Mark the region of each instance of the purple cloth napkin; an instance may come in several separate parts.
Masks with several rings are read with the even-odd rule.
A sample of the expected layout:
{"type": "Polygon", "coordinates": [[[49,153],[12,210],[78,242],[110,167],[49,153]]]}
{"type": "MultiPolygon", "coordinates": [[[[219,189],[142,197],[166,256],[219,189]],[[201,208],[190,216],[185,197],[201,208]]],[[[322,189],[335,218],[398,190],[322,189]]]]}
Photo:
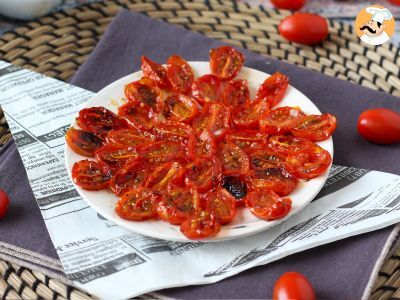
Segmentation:
{"type": "MultiPolygon", "coordinates": [[[[262,267],[258,267],[215,284],[172,289],[161,291],[165,295],[182,298],[263,298],[270,297],[274,281],[284,272],[293,270],[304,273],[312,282],[319,298],[352,299],[360,298],[376,261],[392,229],[391,227],[385,229],[350,238],[293,255],[262,267]]],[[[400,145],[385,147],[369,144],[358,136],[355,127],[358,114],[364,109],[372,107],[385,107],[400,110],[400,99],[311,71],[243,50],[246,56],[246,66],[270,73],[278,70],[290,76],[292,84],[315,102],[322,111],[328,111],[338,116],[339,126],[334,138],[335,148],[335,163],[384,171],[400,174],[400,168],[397,157],[400,145]]],[[[140,56],[143,54],[159,62],[164,62],[168,56],[174,53],[181,55],[188,60],[208,60],[208,50],[222,43],[184,29],[152,19],[140,14],[122,11],[114,20],[90,57],[70,82],[95,92],[117,79],[140,69],[140,56]]],[[[10,208],[10,213],[5,220],[0,223],[0,241],[17,244],[21,247],[52,257],[56,255],[27,181],[25,171],[12,141],[0,153],[0,187],[9,192],[13,202],[10,208]]]]}

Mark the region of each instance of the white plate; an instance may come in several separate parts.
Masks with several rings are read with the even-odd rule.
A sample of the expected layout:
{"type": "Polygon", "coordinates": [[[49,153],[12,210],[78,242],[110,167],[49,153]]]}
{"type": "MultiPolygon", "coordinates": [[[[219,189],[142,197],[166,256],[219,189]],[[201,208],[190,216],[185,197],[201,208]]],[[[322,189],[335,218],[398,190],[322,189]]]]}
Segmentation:
{"type": "MultiPolygon", "coordinates": [[[[302,210],[317,194],[323,186],[327,178],[329,169],[324,174],[306,183],[301,181],[295,191],[290,195],[293,205],[289,214],[286,218],[276,221],[264,221],[255,217],[246,209],[239,209],[238,213],[234,221],[227,225],[222,226],[221,230],[218,235],[204,241],[219,241],[244,237],[266,230],[276,225],[296,213],[302,210]]],[[[181,241],[189,241],[180,231],[179,227],[157,220],[138,222],[123,220],[113,211],[118,198],[110,192],[106,191],[86,191],[77,186],[75,186],[79,193],[93,209],[106,218],[125,228],[137,233],[152,237],[166,240],[181,241]]],[[[142,72],[140,71],[124,77],[116,81],[99,91],[92,100],[86,103],[85,107],[90,107],[103,106],[114,112],[117,112],[117,106],[121,104],[124,97],[124,86],[133,81],[140,79],[142,72]]],[[[286,96],[279,106],[299,106],[306,114],[320,114],[319,109],[303,94],[292,86],[289,86],[286,96]]],[[[270,75],[260,71],[248,68],[243,68],[237,77],[248,80],[252,99],[258,87],[270,75]]],[[[73,152],[66,145],[65,152],[65,159],[68,172],[71,178],[71,170],[74,163],[78,161],[86,158],[73,152]]],[[[189,62],[195,73],[195,77],[210,73],[208,62],[189,62]]],[[[333,155],[333,146],[332,137],[318,144],[328,151],[333,155]]],[[[74,120],[70,126],[79,128],[74,120]]]]}

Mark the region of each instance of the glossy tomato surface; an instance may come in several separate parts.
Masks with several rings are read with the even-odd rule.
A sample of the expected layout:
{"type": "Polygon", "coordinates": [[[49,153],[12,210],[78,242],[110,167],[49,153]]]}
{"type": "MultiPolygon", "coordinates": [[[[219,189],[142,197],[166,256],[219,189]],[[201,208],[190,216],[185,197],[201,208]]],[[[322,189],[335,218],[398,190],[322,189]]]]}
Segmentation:
{"type": "Polygon", "coordinates": [[[298,123],[295,127],[291,129],[291,132],[295,137],[308,139],[308,140],[316,142],[318,141],[322,141],[330,137],[335,130],[337,125],[336,117],[330,114],[325,114],[321,115],[309,115],[300,117],[298,123]]]}
{"type": "Polygon", "coordinates": [[[221,46],[223,47],[215,48],[210,50],[210,66],[212,74],[222,79],[231,79],[237,75],[242,67],[244,60],[244,56],[238,51],[234,48],[230,46],[221,46]]]}
{"type": "Polygon", "coordinates": [[[374,143],[383,144],[389,144],[396,143],[400,142],[400,114],[394,111],[388,109],[380,108],[375,109],[367,110],[360,114],[358,121],[358,130],[361,136],[367,140],[374,143]]]}
{"type": "Polygon", "coordinates": [[[4,218],[8,210],[9,205],[10,201],[8,196],[6,192],[2,190],[0,190],[0,219],[4,218]]]}
{"type": "Polygon", "coordinates": [[[66,142],[71,149],[75,152],[84,156],[90,157],[94,157],[95,151],[100,148],[103,144],[103,139],[97,135],[89,131],[86,131],[73,128],[69,128],[66,134],[66,142]]]}
{"type": "Polygon", "coordinates": [[[286,76],[281,73],[277,72],[269,77],[262,83],[257,92],[256,99],[265,99],[267,102],[270,108],[274,107],[276,105],[281,102],[285,94],[289,84],[289,80],[287,76],[286,76]]]}
{"type": "Polygon", "coordinates": [[[272,3],[276,8],[290,10],[299,10],[306,4],[307,0],[271,0],[272,3]]]}
{"type": "Polygon", "coordinates": [[[274,286],[273,293],[273,300],[288,300],[292,299],[301,300],[315,300],[316,298],[314,290],[310,282],[305,276],[300,273],[296,272],[286,272],[278,278],[274,286]]]}
{"type": "Polygon", "coordinates": [[[171,84],[167,76],[166,69],[161,65],[151,60],[143,55],[141,58],[141,68],[143,72],[144,77],[150,78],[151,79],[156,83],[159,88],[165,89],[169,89],[171,88],[171,84]]]}
{"type": "Polygon", "coordinates": [[[224,85],[221,79],[211,74],[207,74],[202,76],[201,76],[194,81],[192,87],[192,95],[199,103],[203,105],[207,103],[216,102],[220,99],[224,88],[223,87],[224,85]]]}
{"type": "Polygon", "coordinates": [[[237,212],[236,199],[225,189],[219,186],[217,189],[209,192],[205,194],[206,204],[207,209],[216,216],[222,225],[230,223],[235,217],[237,212]]]}
{"type": "Polygon", "coordinates": [[[129,102],[136,104],[141,103],[148,106],[156,112],[160,112],[162,108],[163,102],[160,89],[157,87],[155,82],[151,79],[143,77],[139,80],[131,83],[125,86],[125,96],[129,102]]]}
{"type": "Polygon", "coordinates": [[[164,116],[167,120],[187,123],[191,121],[196,115],[198,111],[198,104],[192,99],[182,94],[173,94],[166,98],[164,102],[163,113],[164,116]]]}
{"type": "Polygon", "coordinates": [[[85,160],[77,162],[73,165],[72,170],[72,177],[75,184],[86,190],[98,190],[106,188],[109,186],[109,181],[111,177],[111,173],[109,169],[103,165],[97,162],[93,161],[85,160]]]}
{"type": "Polygon", "coordinates": [[[181,224],[180,229],[183,234],[190,239],[195,239],[193,240],[207,238],[215,236],[220,230],[221,225],[217,217],[213,214],[206,210],[196,212],[193,216],[186,220],[181,224]]]}
{"type": "Polygon", "coordinates": [[[157,115],[151,107],[146,105],[142,103],[141,104],[133,103],[127,103],[121,106],[120,106],[118,110],[118,114],[122,119],[126,120],[130,127],[133,127],[139,130],[149,131],[156,125],[158,120],[157,115]]]}
{"type": "Polygon", "coordinates": [[[281,21],[278,27],[279,32],[283,37],[292,42],[308,45],[316,44],[322,42],[327,38],[328,34],[328,25],[326,19],[316,14],[308,13],[296,13],[287,17],[281,21]]]}
{"type": "Polygon", "coordinates": [[[290,198],[282,198],[272,191],[269,190],[265,191],[261,191],[257,190],[251,192],[247,194],[245,201],[246,206],[248,207],[251,213],[258,217],[269,221],[273,220],[277,220],[282,218],[286,216],[289,212],[291,208],[291,202],[290,198]]]}
{"type": "Polygon", "coordinates": [[[192,69],[185,59],[179,56],[175,55],[168,58],[167,63],[167,76],[171,83],[174,90],[179,93],[185,93],[189,92],[193,82],[194,78],[194,74],[192,69]]]}

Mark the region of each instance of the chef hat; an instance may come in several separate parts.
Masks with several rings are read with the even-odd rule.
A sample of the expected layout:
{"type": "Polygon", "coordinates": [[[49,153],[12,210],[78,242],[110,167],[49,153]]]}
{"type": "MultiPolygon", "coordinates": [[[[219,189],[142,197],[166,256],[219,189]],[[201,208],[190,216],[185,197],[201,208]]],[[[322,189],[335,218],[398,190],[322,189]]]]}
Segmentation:
{"type": "Polygon", "coordinates": [[[393,17],[391,13],[388,9],[384,8],[371,7],[367,7],[366,9],[367,13],[374,15],[372,17],[372,19],[373,21],[378,22],[382,24],[385,20],[389,20],[393,17]]]}

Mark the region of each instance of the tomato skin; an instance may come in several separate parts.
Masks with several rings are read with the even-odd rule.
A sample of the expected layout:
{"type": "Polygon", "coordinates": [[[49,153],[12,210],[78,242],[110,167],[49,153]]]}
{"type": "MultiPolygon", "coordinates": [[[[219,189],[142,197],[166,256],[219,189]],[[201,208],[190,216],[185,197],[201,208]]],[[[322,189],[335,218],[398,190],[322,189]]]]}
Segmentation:
{"type": "Polygon", "coordinates": [[[239,72],[244,62],[244,58],[243,54],[238,51],[230,46],[221,46],[223,47],[215,48],[210,50],[210,65],[211,73],[216,76],[222,79],[231,79],[235,77],[239,72]]]}
{"type": "Polygon", "coordinates": [[[135,147],[127,147],[116,144],[108,144],[96,150],[95,155],[96,160],[108,166],[113,169],[117,169],[125,165],[129,161],[138,160],[139,157],[135,147]]]}
{"type": "Polygon", "coordinates": [[[391,4],[395,5],[400,6],[400,0],[388,0],[391,4]]]}
{"type": "Polygon", "coordinates": [[[246,102],[244,106],[233,109],[231,116],[231,121],[236,128],[241,129],[259,129],[259,120],[262,115],[266,114],[269,110],[269,105],[266,99],[256,99],[254,100],[250,100],[246,102]]]}
{"type": "Polygon", "coordinates": [[[237,79],[229,82],[226,86],[223,93],[222,98],[224,104],[228,106],[237,106],[244,105],[250,98],[250,92],[248,86],[248,82],[245,80],[237,79]]]}
{"type": "Polygon", "coordinates": [[[224,175],[229,175],[233,174],[237,175],[242,174],[246,174],[249,170],[250,165],[248,156],[245,151],[236,145],[230,142],[224,142],[219,145],[218,153],[218,157],[221,163],[223,170],[224,175]]]}
{"type": "Polygon", "coordinates": [[[150,131],[158,122],[157,114],[153,110],[152,108],[142,103],[135,103],[129,102],[119,107],[118,111],[118,115],[123,119],[127,121],[130,126],[139,130],[150,131]]]}
{"type": "Polygon", "coordinates": [[[224,176],[222,181],[222,185],[236,200],[236,206],[239,207],[244,205],[244,199],[247,193],[247,185],[245,181],[242,177],[246,177],[244,176],[224,176]]]}
{"type": "Polygon", "coordinates": [[[177,162],[167,162],[167,163],[160,165],[152,170],[152,171],[149,175],[147,180],[144,186],[157,192],[159,192],[165,188],[170,184],[173,183],[178,185],[182,185],[183,181],[184,172],[184,168],[177,162]]]}
{"type": "Polygon", "coordinates": [[[266,99],[267,103],[268,103],[270,108],[274,107],[276,105],[281,102],[285,94],[288,87],[289,81],[288,77],[282,73],[276,72],[269,77],[262,83],[257,92],[256,99],[266,99]]]}
{"type": "Polygon", "coordinates": [[[167,76],[170,81],[173,88],[176,92],[186,94],[190,89],[192,85],[194,78],[194,74],[192,69],[185,59],[179,56],[175,55],[169,57],[167,61],[167,76]]]}
{"type": "Polygon", "coordinates": [[[163,100],[161,96],[161,92],[154,81],[150,78],[142,77],[140,80],[132,82],[126,85],[124,90],[125,96],[129,102],[136,104],[141,103],[149,107],[158,113],[162,110],[163,100]]]}
{"type": "Polygon", "coordinates": [[[267,135],[256,130],[232,130],[226,134],[225,139],[226,141],[235,143],[238,146],[247,152],[248,150],[265,147],[266,145],[267,139],[267,135]]]}
{"type": "Polygon", "coordinates": [[[273,150],[268,148],[263,148],[265,149],[256,149],[249,151],[250,167],[253,169],[257,170],[261,170],[272,167],[282,167],[285,165],[286,161],[287,155],[284,154],[273,150]]]}
{"type": "Polygon", "coordinates": [[[271,136],[268,140],[268,144],[269,148],[276,152],[281,153],[285,155],[287,155],[294,152],[303,151],[308,148],[314,146],[314,144],[308,140],[307,139],[297,138],[290,135],[274,135],[276,136],[271,136]]]}
{"type": "Polygon", "coordinates": [[[296,272],[286,272],[280,276],[274,285],[272,300],[287,300],[291,299],[302,300],[315,300],[316,298],[314,290],[311,284],[305,276],[300,273],[296,272]]]}
{"type": "Polygon", "coordinates": [[[270,135],[282,134],[286,134],[300,122],[300,117],[305,114],[297,107],[290,107],[286,106],[284,107],[279,107],[271,110],[259,118],[259,124],[261,131],[262,131],[270,135]]]}
{"type": "Polygon", "coordinates": [[[198,111],[198,105],[196,101],[184,95],[180,94],[176,94],[168,97],[164,102],[163,114],[167,120],[172,121],[188,123],[195,117],[198,111]]]}
{"type": "Polygon", "coordinates": [[[186,165],[185,180],[186,185],[195,187],[199,192],[206,192],[212,188],[218,186],[221,181],[221,177],[222,169],[221,165],[218,159],[214,156],[210,157],[199,157],[191,163],[186,165]]]}
{"type": "Polygon", "coordinates": [[[157,86],[161,89],[167,89],[167,90],[171,88],[171,82],[170,84],[168,77],[167,79],[166,69],[161,65],[153,61],[146,57],[147,56],[142,55],[141,60],[141,68],[145,77],[149,78],[156,82],[157,86]]]}
{"type": "Polygon", "coordinates": [[[142,147],[138,148],[139,157],[145,161],[151,164],[155,165],[167,162],[176,161],[182,162],[186,160],[186,156],[184,147],[179,143],[168,141],[156,141],[156,142],[146,145],[142,147]]]}
{"type": "Polygon", "coordinates": [[[217,141],[221,141],[230,128],[230,123],[229,125],[230,120],[231,110],[230,108],[218,103],[209,105],[203,109],[208,113],[208,120],[206,128],[210,131],[216,140],[217,141]]]}
{"type": "Polygon", "coordinates": [[[330,114],[325,114],[321,115],[309,115],[303,116],[299,118],[299,123],[293,128],[290,131],[295,137],[304,138],[314,142],[325,140],[331,136],[335,130],[337,125],[336,117],[330,114]]]}
{"type": "Polygon", "coordinates": [[[4,218],[7,213],[9,206],[10,201],[8,196],[5,191],[1,190],[0,191],[0,220],[4,218]]]}
{"type": "Polygon", "coordinates": [[[75,184],[86,190],[100,190],[109,187],[109,181],[111,177],[111,173],[109,169],[103,165],[99,164],[98,162],[86,160],[82,160],[75,163],[72,168],[72,177],[75,184]]]}
{"type": "Polygon", "coordinates": [[[118,196],[122,196],[126,192],[131,189],[136,189],[144,186],[148,176],[148,172],[146,166],[139,162],[128,162],[127,164],[118,170],[116,172],[110,181],[110,188],[114,194],[118,196]]]}
{"type": "Polygon", "coordinates": [[[95,151],[101,147],[103,143],[103,139],[91,132],[77,129],[70,127],[66,134],[66,142],[68,145],[74,152],[84,156],[90,157],[94,157],[95,151]]]}
{"type": "Polygon", "coordinates": [[[155,136],[148,132],[130,128],[131,129],[126,129],[112,130],[108,133],[106,139],[107,143],[120,145],[121,147],[125,146],[126,147],[133,147],[137,148],[137,147],[149,144],[155,141],[155,136]]]}
{"type": "Polygon", "coordinates": [[[255,190],[247,194],[245,201],[246,206],[248,207],[251,213],[260,218],[265,220],[270,221],[281,219],[285,217],[289,212],[291,208],[291,198],[282,198],[272,191],[268,190],[264,191],[255,190]]]}
{"type": "Polygon", "coordinates": [[[194,81],[192,87],[192,95],[201,105],[205,105],[207,103],[216,102],[220,100],[223,89],[223,82],[218,77],[211,74],[208,74],[201,76],[194,81]]]}
{"type": "Polygon", "coordinates": [[[277,8],[281,9],[292,10],[294,11],[299,10],[306,4],[307,0],[271,0],[272,4],[277,8]]]}
{"type": "Polygon", "coordinates": [[[278,27],[279,32],[283,37],[292,42],[307,45],[311,45],[319,43],[323,41],[327,38],[329,32],[328,25],[326,19],[316,14],[308,13],[296,13],[283,19],[280,23],[278,27]]]}
{"type": "Polygon", "coordinates": [[[188,144],[188,155],[191,159],[195,159],[200,156],[207,157],[211,157],[217,153],[217,145],[215,140],[212,134],[206,129],[198,133],[192,133],[189,139],[188,144]]]}
{"type": "Polygon", "coordinates": [[[236,203],[236,199],[225,189],[219,186],[216,190],[212,190],[205,194],[204,198],[206,199],[206,206],[207,210],[214,214],[219,220],[221,225],[227,224],[231,222],[235,218],[237,211],[236,203]]]}
{"type": "Polygon", "coordinates": [[[158,139],[161,140],[175,142],[183,144],[187,144],[188,141],[192,133],[192,127],[184,123],[179,122],[167,121],[164,122],[160,123],[157,127],[153,128],[153,132],[158,139]]]}
{"type": "Polygon", "coordinates": [[[394,111],[388,109],[382,108],[373,109],[367,110],[361,113],[358,120],[358,130],[359,134],[367,140],[374,143],[381,144],[391,144],[400,142],[400,114],[394,111]]]}
{"type": "Polygon", "coordinates": [[[200,211],[196,212],[193,216],[183,222],[180,227],[181,232],[187,237],[194,240],[208,238],[215,236],[220,230],[221,225],[217,217],[213,214],[206,210],[204,211],[200,211]]]}

